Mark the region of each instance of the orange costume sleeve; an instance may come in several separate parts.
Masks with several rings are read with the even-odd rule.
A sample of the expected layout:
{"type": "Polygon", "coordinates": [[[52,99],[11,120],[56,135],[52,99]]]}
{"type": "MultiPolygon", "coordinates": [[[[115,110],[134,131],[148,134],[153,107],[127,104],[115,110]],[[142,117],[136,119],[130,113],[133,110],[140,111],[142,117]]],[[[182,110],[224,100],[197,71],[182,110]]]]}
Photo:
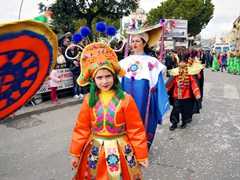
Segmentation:
{"type": "Polygon", "coordinates": [[[75,126],[73,132],[72,136],[72,140],[70,148],[70,154],[74,156],[80,156],[82,153],[84,147],[90,134],[91,134],[91,120],[90,115],[91,109],[88,104],[89,98],[88,99],[89,93],[85,98],[83,102],[82,107],[78,116],[78,118],[75,126]]]}
{"type": "Polygon", "coordinates": [[[126,97],[124,97],[129,99],[130,100],[126,101],[123,102],[128,104],[124,104],[122,105],[127,107],[124,110],[124,116],[125,118],[127,135],[133,147],[136,157],[138,161],[143,161],[148,159],[148,151],[146,134],[139,112],[137,108],[137,106],[134,100],[130,95],[126,94],[126,97]]]}

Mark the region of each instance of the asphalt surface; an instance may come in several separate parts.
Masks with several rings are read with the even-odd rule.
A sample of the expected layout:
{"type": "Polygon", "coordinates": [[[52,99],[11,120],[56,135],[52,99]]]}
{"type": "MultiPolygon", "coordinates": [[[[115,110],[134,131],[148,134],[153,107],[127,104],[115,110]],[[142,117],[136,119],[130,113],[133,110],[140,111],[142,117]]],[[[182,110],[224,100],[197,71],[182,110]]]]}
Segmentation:
{"type": "MultiPolygon", "coordinates": [[[[149,153],[149,168],[142,168],[144,180],[240,180],[240,115],[239,111],[240,103],[240,75],[234,75],[223,72],[213,72],[209,69],[205,69],[205,80],[203,106],[200,114],[194,115],[193,120],[185,129],[177,129],[173,132],[168,129],[170,125],[169,118],[170,111],[164,116],[162,125],[158,127],[156,137],[153,145],[149,153]]],[[[42,103],[34,107],[30,106],[21,108],[14,119],[9,118],[0,124],[0,180],[64,180],[71,179],[74,173],[71,171],[69,149],[72,131],[79,111],[81,107],[82,100],[77,100],[70,97],[61,99],[61,104],[57,105],[47,102],[42,103]]]]}

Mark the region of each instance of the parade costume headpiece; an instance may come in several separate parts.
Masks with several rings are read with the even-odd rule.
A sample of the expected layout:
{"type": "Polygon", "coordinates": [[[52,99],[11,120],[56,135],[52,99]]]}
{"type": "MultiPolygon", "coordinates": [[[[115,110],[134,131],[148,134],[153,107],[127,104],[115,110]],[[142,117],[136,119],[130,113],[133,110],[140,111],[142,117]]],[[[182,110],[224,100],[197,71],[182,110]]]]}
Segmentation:
{"type": "MultiPolygon", "coordinates": [[[[116,54],[112,48],[108,45],[115,38],[113,37],[112,37],[110,41],[106,42],[95,42],[88,45],[81,50],[83,50],[81,54],[80,61],[81,69],[81,73],[77,80],[78,84],[81,86],[85,86],[90,83],[90,99],[89,103],[90,107],[93,107],[96,103],[98,101],[97,94],[95,94],[95,86],[94,81],[93,79],[98,71],[98,70],[103,69],[108,69],[114,74],[118,76],[124,76],[127,72],[122,68],[118,62],[118,58],[116,54]]],[[[99,22],[96,26],[96,30],[100,33],[104,33],[106,31],[108,36],[114,36],[116,32],[112,26],[111,26],[107,28],[105,24],[103,22],[99,22]]],[[[124,98],[124,94],[121,87],[119,80],[116,77],[117,83],[117,96],[120,100],[124,98]]],[[[88,28],[84,27],[81,31],[82,36],[89,36],[91,32],[90,33],[88,28]],[[84,31],[89,33],[84,33],[84,31]],[[88,31],[85,30],[88,29],[88,31]]],[[[107,38],[103,38],[99,36],[98,40],[101,41],[107,41],[107,38]]],[[[73,38],[78,45],[79,41],[76,40],[76,33],[73,38]]],[[[72,45],[75,46],[82,48],[81,47],[77,45],[72,45]]],[[[71,47],[70,45],[67,49],[71,47]]],[[[81,39],[80,37],[79,35],[79,39],[81,39]]],[[[65,53],[66,55],[67,57],[67,53],[65,53]]]]}
{"type": "Polygon", "coordinates": [[[119,76],[124,76],[126,72],[125,71],[120,65],[117,60],[117,56],[111,47],[106,44],[106,43],[101,42],[97,42],[86,46],[81,54],[80,62],[81,66],[81,74],[77,81],[79,85],[84,86],[90,83],[95,76],[96,72],[100,69],[101,69],[105,68],[109,70],[114,74],[118,75],[119,76]]]}
{"type": "Polygon", "coordinates": [[[150,27],[146,27],[142,26],[144,27],[138,29],[134,28],[128,31],[127,30],[127,34],[129,34],[133,37],[134,36],[138,36],[145,40],[146,42],[149,46],[150,47],[157,43],[157,42],[160,38],[162,34],[162,26],[161,24],[157,24],[157,25],[150,27]]]}
{"type": "Polygon", "coordinates": [[[185,61],[187,64],[188,60],[187,55],[185,52],[181,51],[178,53],[179,61],[185,61]]]}
{"type": "Polygon", "coordinates": [[[57,55],[57,37],[49,27],[42,22],[31,20],[23,20],[6,23],[0,25],[0,99],[0,120],[2,120],[10,115],[19,109],[33,97],[47,79],[48,76],[56,63],[57,55]]]}

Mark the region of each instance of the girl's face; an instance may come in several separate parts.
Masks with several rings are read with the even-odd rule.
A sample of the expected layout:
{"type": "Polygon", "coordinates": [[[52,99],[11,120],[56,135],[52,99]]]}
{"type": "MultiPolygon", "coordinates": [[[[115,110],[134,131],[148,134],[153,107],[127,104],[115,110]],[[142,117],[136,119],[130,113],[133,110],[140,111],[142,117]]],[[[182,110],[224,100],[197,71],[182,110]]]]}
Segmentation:
{"type": "Polygon", "coordinates": [[[111,89],[114,83],[114,78],[112,74],[109,70],[105,69],[99,69],[94,78],[96,85],[100,90],[107,91],[111,89]]]}
{"type": "Polygon", "coordinates": [[[182,68],[184,68],[186,66],[186,62],[182,60],[179,62],[179,66],[182,68]]]}
{"type": "Polygon", "coordinates": [[[132,38],[131,45],[132,49],[134,52],[135,55],[137,52],[143,52],[144,50],[145,45],[146,47],[146,42],[145,44],[139,36],[133,36],[132,38]]]}

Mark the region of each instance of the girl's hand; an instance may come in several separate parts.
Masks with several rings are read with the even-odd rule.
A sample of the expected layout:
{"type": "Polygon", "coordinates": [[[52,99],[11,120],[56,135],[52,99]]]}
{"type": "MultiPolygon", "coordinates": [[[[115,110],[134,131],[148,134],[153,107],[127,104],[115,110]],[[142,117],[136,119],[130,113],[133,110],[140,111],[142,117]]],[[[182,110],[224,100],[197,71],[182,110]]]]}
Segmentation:
{"type": "Polygon", "coordinates": [[[79,157],[74,156],[71,161],[71,164],[72,170],[77,169],[79,165],[79,157]]]}
{"type": "Polygon", "coordinates": [[[139,163],[145,167],[148,167],[148,160],[140,162],[139,163]]]}

